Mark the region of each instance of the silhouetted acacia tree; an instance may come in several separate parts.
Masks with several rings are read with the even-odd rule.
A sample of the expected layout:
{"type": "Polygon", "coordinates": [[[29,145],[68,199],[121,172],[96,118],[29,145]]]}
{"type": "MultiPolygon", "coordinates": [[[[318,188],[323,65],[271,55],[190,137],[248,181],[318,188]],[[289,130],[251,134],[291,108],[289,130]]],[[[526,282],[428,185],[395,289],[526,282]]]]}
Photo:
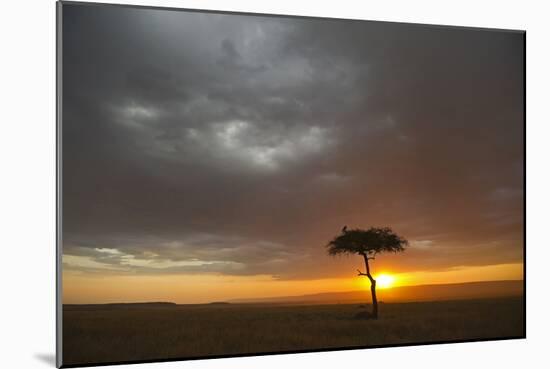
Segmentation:
{"type": "Polygon", "coordinates": [[[409,243],[406,239],[394,233],[393,230],[387,227],[381,228],[372,227],[367,230],[357,229],[348,230],[345,226],[339,235],[329,242],[327,246],[329,255],[350,254],[357,254],[362,256],[365,262],[366,272],[364,273],[358,270],[359,276],[365,276],[369,278],[371,286],[371,291],[373,308],[371,318],[378,319],[378,303],[376,295],[376,282],[371,273],[369,265],[369,260],[373,260],[377,254],[387,252],[394,252],[392,253],[402,252],[409,243]]]}

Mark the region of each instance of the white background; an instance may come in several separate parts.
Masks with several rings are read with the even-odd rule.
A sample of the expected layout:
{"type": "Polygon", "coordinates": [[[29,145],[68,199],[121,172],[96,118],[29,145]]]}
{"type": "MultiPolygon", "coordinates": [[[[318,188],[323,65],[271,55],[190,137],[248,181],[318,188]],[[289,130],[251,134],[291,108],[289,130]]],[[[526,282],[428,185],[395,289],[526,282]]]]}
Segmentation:
{"type": "MultiPolygon", "coordinates": [[[[53,0],[11,0],[2,3],[0,30],[1,95],[0,130],[0,273],[0,368],[28,368],[53,367],[55,347],[55,35],[55,4],[53,0]]],[[[549,127],[548,111],[550,107],[549,85],[550,52],[549,13],[543,2],[498,1],[362,1],[232,0],[183,1],[130,1],[135,4],[348,18],[520,29],[527,29],[527,207],[528,323],[526,340],[346,351],[322,353],[208,360],[140,365],[133,368],[219,368],[238,369],[296,367],[410,368],[474,368],[487,366],[504,368],[543,367],[549,361],[545,353],[548,348],[548,274],[543,272],[550,267],[547,234],[549,176],[548,151],[549,127]]]]}

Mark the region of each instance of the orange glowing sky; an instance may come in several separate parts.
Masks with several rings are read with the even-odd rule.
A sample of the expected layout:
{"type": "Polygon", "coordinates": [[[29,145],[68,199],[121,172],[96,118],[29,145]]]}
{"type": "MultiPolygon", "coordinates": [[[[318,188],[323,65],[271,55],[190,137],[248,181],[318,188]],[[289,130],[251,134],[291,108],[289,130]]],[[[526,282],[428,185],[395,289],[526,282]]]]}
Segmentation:
{"type": "MultiPolygon", "coordinates": [[[[274,280],[271,276],[261,275],[250,277],[214,275],[195,275],[191,276],[181,275],[144,276],[136,275],[89,275],[66,272],[63,279],[64,303],[92,303],[165,301],[180,303],[203,303],[236,299],[302,295],[315,293],[358,290],[370,288],[369,281],[365,278],[356,277],[308,280],[274,280]]],[[[477,281],[510,280],[518,280],[523,278],[523,264],[503,264],[499,265],[478,267],[460,267],[438,272],[417,272],[401,273],[383,272],[375,274],[375,279],[384,274],[393,278],[393,282],[388,288],[400,286],[431,284],[459,283],[477,281]]],[[[384,284],[378,288],[385,288],[384,284]]]]}

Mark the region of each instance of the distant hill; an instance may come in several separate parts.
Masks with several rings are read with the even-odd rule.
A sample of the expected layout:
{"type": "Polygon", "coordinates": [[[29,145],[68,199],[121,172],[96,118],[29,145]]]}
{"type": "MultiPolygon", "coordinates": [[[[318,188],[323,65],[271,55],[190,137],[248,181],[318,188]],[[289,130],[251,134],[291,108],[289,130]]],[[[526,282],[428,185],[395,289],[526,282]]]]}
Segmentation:
{"type": "Polygon", "coordinates": [[[95,304],[64,304],[62,308],[69,310],[85,310],[90,309],[94,310],[101,309],[132,309],[155,308],[174,308],[178,306],[178,305],[172,302],[141,302],[137,303],[117,303],[95,304]]]}
{"type": "MultiPolygon", "coordinates": [[[[513,296],[521,296],[523,293],[523,280],[508,280],[506,281],[496,281],[476,282],[453,284],[443,284],[408,286],[396,287],[388,289],[381,289],[377,290],[378,301],[385,302],[433,301],[440,300],[453,300],[466,299],[489,298],[513,296]]],[[[305,304],[343,303],[366,302],[370,301],[370,291],[366,289],[361,291],[353,291],[312,294],[297,296],[287,296],[268,298],[236,299],[230,301],[236,303],[282,303],[305,304]]]]}
{"type": "MultiPolygon", "coordinates": [[[[506,281],[493,281],[452,284],[439,284],[395,287],[388,289],[378,289],[377,294],[379,302],[402,302],[425,301],[456,300],[518,296],[523,296],[523,280],[508,280],[506,281]]],[[[302,304],[311,304],[366,303],[370,302],[370,291],[366,289],[354,291],[322,293],[293,296],[287,296],[263,298],[257,298],[235,299],[227,301],[214,301],[209,303],[195,304],[178,304],[171,302],[110,303],[104,304],[64,304],[63,309],[68,310],[141,309],[145,308],[164,309],[170,309],[183,306],[222,306],[231,304],[250,303],[302,304]]]]}

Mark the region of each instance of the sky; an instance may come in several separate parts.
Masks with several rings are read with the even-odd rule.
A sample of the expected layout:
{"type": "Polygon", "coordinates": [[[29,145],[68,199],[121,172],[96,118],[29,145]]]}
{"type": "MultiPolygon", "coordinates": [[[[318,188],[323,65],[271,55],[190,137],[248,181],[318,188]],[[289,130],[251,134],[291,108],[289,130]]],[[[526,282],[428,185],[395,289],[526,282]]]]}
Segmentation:
{"type": "Polygon", "coordinates": [[[172,11],[124,7],[63,4],[62,215],[63,237],[63,301],[68,303],[166,300],[180,303],[348,290],[362,286],[355,270],[363,267],[360,257],[328,257],[325,245],[346,225],[352,229],[387,225],[410,242],[403,254],[379,256],[373,263],[374,272],[394,274],[399,284],[422,284],[523,278],[524,68],[524,42],[523,33],[376,22],[172,11]]]}

